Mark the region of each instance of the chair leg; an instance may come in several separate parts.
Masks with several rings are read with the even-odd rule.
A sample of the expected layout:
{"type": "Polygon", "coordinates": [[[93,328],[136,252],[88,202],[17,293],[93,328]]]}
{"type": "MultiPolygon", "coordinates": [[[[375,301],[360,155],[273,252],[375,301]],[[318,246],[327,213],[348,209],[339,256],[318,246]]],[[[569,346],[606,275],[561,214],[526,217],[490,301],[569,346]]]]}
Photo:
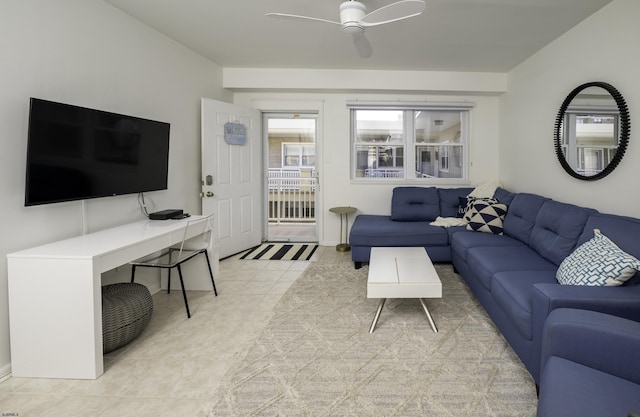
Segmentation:
{"type": "Polygon", "coordinates": [[[207,250],[205,249],[203,253],[204,253],[207,263],[211,279],[215,296],[217,296],[217,292],[214,280],[214,276],[213,275],[207,250]]]}
{"type": "MultiPolygon", "coordinates": [[[[170,294],[171,286],[171,272],[172,268],[168,268],[168,274],[167,291],[168,289],[167,294],[170,294]]],[[[169,263],[171,263],[172,257],[172,253],[174,253],[170,250],[168,254],[169,258],[169,263]]]]}
{"type": "Polygon", "coordinates": [[[188,304],[187,297],[184,285],[183,278],[180,265],[178,263],[177,267],[179,275],[181,287],[182,287],[183,296],[187,313],[189,319],[191,317],[190,312],[188,304]]]}
{"type": "Polygon", "coordinates": [[[134,265],[132,265],[131,274],[131,283],[134,283],[135,274],[136,266],[134,265]]]}

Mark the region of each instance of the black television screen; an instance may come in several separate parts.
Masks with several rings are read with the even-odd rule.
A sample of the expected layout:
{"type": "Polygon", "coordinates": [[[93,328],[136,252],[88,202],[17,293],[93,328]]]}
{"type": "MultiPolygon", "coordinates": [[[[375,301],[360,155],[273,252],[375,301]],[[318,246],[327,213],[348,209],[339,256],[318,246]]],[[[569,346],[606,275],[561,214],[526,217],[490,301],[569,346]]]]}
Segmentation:
{"type": "Polygon", "coordinates": [[[44,100],[31,97],[30,106],[27,155],[25,205],[27,206],[167,189],[169,141],[170,124],[166,123],[44,100]]]}

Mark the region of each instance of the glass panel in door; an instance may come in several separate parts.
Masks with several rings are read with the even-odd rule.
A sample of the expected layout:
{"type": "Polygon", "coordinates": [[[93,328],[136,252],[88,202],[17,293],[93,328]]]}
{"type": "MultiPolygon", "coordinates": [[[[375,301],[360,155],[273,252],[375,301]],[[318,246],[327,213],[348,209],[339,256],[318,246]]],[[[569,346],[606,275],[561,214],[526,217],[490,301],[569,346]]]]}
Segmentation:
{"type": "Polygon", "coordinates": [[[267,150],[266,158],[268,167],[266,192],[267,208],[267,241],[317,242],[316,199],[317,182],[316,165],[316,114],[298,114],[268,113],[263,116],[266,134],[267,150]]]}

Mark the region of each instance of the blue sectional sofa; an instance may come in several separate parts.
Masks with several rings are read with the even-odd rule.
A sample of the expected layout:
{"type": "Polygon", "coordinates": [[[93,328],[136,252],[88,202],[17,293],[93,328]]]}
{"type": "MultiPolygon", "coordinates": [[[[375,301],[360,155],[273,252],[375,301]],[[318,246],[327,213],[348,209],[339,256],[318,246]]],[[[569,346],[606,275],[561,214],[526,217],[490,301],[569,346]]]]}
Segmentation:
{"type": "Polygon", "coordinates": [[[393,192],[390,216],[369,215],[363,214],[356,217],[351,229],[352,258],[356,267],[369,260],[370,248],[376,246],[423,246],[434,262],[450,262],[462,277],[531,374],[536,383],[540,382],[542,339],[545,320],[553,310],[565,307],[600,311],[640,322],[640,272],[636,274],[623,285],[615,287],[562,285],[556,280],[556,272],[561,262],[579,246],[594,237],[594,229],[599,229],[623,250],[636,258],[640,258],[640,219],[600,213],[594,210],[560,202],[538,195],[525,193],[514,194],[499,188],[493,197],[509,207],[503,222],[503,234],[482,233],[468,230],[464,227],[445,228],[428,224],[438,216],[447,217],[455,216],[460,207],[460,197],[465,197],[472,189],[468,188],[450,189],[428,187],[398,187],[393,192]]]}
{"type": "Polygon", "coordinates": [[[542,368],[537,417],[591,417],[640,415],[640,323],[601,313],[583,310],[560,308],[550,313],[545,325],[542,347],[542,368]]]}

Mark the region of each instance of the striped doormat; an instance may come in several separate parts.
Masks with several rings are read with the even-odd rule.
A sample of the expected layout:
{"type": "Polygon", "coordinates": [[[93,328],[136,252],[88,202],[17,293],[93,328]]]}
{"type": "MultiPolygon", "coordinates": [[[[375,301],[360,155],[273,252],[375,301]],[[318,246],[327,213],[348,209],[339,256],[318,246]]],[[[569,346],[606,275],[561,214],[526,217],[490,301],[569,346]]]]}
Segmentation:
{"type": "Polygon", "coordinates": [[[294,244],[272,243],[266,243],[251,249],[241,256],[240,259],[255,260],[309,260],[318,247],[318,244],[294,244]]]}

